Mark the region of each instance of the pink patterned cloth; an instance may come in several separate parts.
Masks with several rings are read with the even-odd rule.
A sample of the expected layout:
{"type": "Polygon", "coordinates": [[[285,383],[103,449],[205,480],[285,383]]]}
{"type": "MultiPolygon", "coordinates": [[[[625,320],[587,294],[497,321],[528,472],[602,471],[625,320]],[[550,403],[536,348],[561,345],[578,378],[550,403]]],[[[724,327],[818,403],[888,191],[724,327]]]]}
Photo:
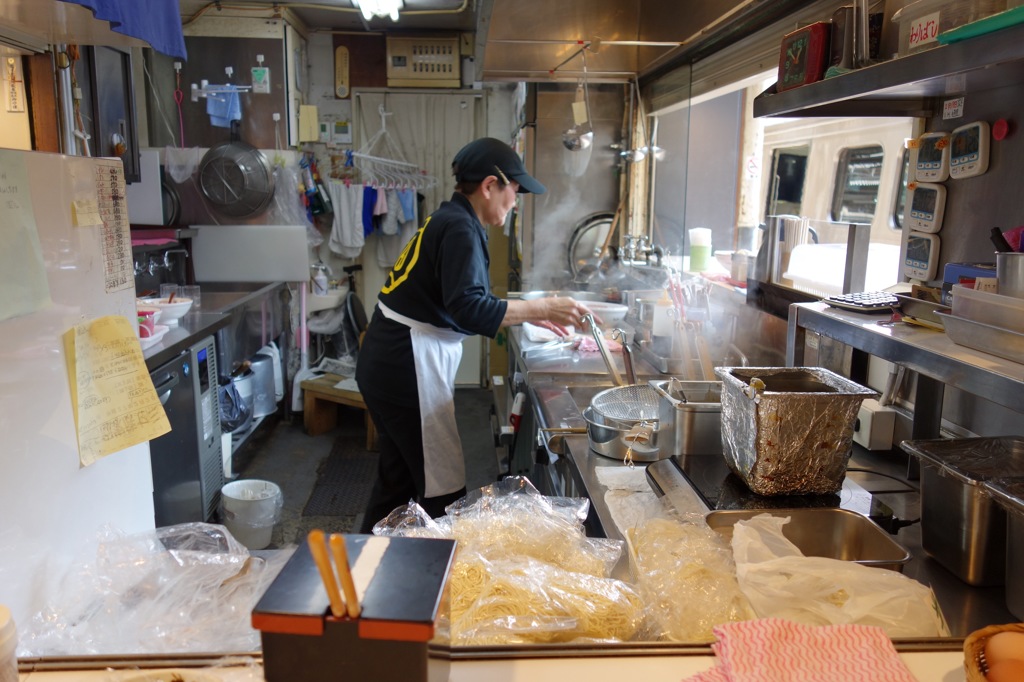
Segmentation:
{"type": "Polygon", "coordinates": [[[918,682],[903,663],[884,630],[880,627],[850,624],[822,626],[810,626],[775,618],[721,624],[713,629],[717,640],[712,646],[719,664],[713,669],[688,678],[687,682],[792,682],[810,680],[817,682],[918,682]]]}

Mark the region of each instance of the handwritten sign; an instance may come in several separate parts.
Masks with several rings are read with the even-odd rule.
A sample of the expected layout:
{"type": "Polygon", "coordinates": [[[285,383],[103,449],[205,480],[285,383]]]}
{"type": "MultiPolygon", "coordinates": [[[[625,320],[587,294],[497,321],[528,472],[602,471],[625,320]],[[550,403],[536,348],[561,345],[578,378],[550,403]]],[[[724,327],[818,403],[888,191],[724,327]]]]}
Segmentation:
{"type": "Polygon", "coordinates": [[[126,317],[111,314],[76,326],[64,335],[65,352],[78,438],[80,464],[87,466],[106,456],[136,444],[154,439],[170,431],[170,425],[152,383],[135,332],[126,317]]]}
{"type": "Polygon", "coordinates": [[[95,182],[97,210],[103,226],[102,237],[104,260],[104,277],[105,291],[108,293],[134,287],[135,283],[131,247],[130,226],[126,198],[126,188],[122,164],[119,159],[110,160],[104,159],[97,162],[95,182]]]}
{"type": "Polygon", "coordinates": [[[909,29],[909,35],[908,50],[912,52],[929,44],[937,41],[939,30],[940,13],[936,12],[918,18],[910,22],[909,29]]]}

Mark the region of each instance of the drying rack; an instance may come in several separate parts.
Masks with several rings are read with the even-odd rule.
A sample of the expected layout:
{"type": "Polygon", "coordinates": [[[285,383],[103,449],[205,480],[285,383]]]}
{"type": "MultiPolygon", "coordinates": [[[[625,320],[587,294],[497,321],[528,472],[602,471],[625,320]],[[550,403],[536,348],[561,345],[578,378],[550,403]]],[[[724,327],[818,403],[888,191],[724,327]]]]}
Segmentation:
{"type": "Polygon", "coordinates": [[[381,127],[360,150],[348,153],[354,166],[359,170],[363,181],[378,188],[397,189],[408,188],[420,190],[430,188],[437,184],[437,180],[415,164],[405,161],[387,129],[386,120],[393,112],[387,112],[381,104],[378,109],[381,120],[381,127]],[[375,150],[381,146],[380,152],[375,150]]]}
{"type": "MultiPolygon", "coordinates": [[[[233,67],[229,66],[224,68],[228,79],[228,83],[224,85],[211,85],[208,80],[202,79],[199,86],[194,83],[191,84],[190,93],[192,102],[198,102],[199,98],[215,97],[232,93],[248,92],[252,89],[252,85],[235,85],[229,82],[233,74],[233,67]]],[[[179,65],[176,63],[175,67],[180,73],[179,65]]]]}

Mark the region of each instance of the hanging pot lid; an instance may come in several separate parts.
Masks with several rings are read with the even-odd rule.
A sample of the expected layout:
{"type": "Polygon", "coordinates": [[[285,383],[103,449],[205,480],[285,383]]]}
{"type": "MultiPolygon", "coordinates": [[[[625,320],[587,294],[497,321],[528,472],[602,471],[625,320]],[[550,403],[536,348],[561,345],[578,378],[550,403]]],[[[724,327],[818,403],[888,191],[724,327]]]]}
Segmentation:
{"type": "Polygon", "coordinates": [[[239,138],[239,121],[232,121],[230,140],[210,148],[201,161],[199,169],[199,180],[202,193],[214,210],[226,216],[240,218],[256,215],[264,211],[269,205],[274,193],[274,175],[266,156],[259,150],[239,138]]]}

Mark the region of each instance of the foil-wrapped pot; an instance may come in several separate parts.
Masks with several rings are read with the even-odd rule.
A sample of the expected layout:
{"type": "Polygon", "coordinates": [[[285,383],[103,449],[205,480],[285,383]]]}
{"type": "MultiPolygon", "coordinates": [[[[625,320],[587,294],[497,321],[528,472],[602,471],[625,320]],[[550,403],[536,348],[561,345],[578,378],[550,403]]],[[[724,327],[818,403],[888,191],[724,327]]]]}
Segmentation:
{"type": "Polygon", "coordinates": [[[771,496],[794,494],[819,494],[836,493],[841,489],[852,448],[852,437],[860,405],[864,399],[877,397],[879,393],[823,368],[747,367],[719,367],[714,370],[723,383],[722,398],[722,436],[724,456],[729,467],[757,494],[771,496]]]}

